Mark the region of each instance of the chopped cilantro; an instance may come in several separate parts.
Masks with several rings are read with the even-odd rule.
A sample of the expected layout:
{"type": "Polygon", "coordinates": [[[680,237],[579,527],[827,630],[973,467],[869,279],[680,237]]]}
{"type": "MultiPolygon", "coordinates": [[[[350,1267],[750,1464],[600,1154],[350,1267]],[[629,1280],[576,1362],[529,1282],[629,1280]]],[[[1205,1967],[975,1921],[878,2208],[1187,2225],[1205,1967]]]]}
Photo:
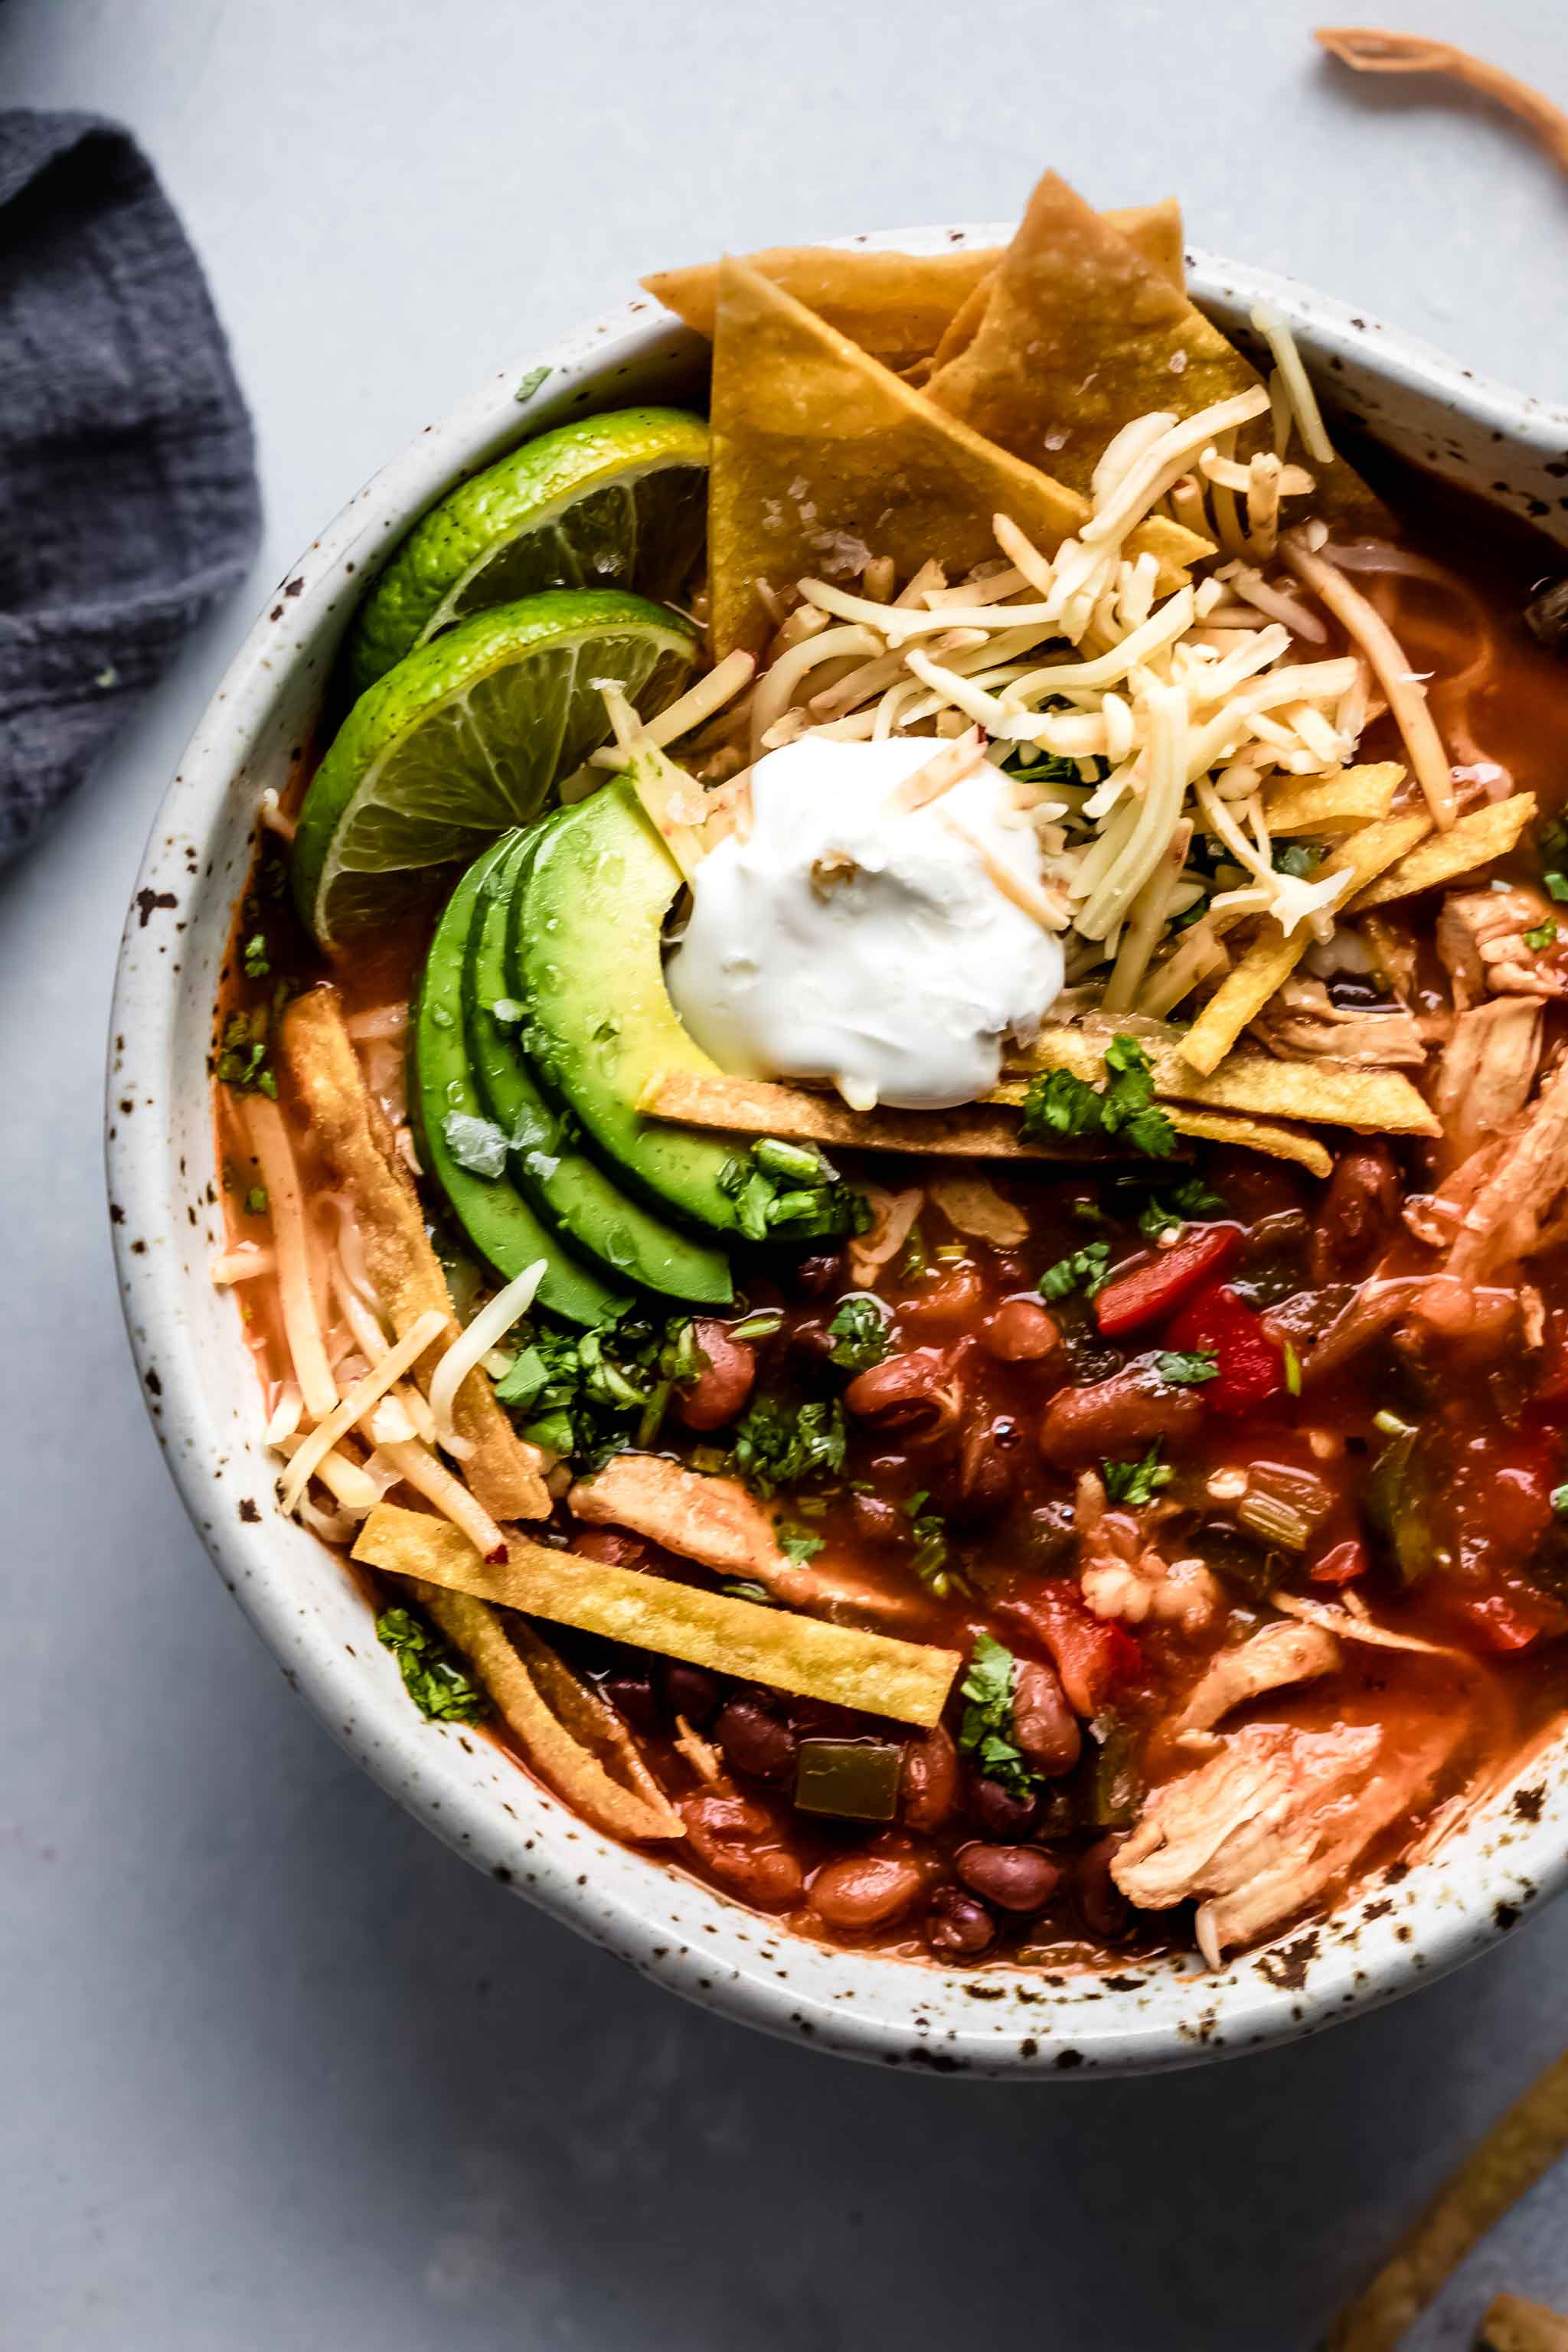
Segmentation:
{"type": "Polygon", "coordinates": [[[1094,1201],[1088,1199],[1078,1199],[1070,1203],[1070,1214],[1078,1221],[1092,1226],[1103,1225],[1111,1222],[1106,1212],[1094,1201]]]}
{"type": "Polygon", "coordinates": [[[519,1351],[506,1373],[495,1385],[495,1394],[499,1402],[515,1410],[525,1410],[531,1405],[550,1377],[544,1359],[537,1348],[527,1345],[519,1351]]]}
{"type": "Polygon", "coordinates": [[[753,1491],[769,1497],[779,1490],[836,1476],[844,1469],[847,1433],[837,1401],[815,1402],[796,1406],[778,1398],[763,1396],[753,1402],[737,1426],[731,1455],[732,1466],[753,1491]]]}
{"type": "Polygon", "coordinates": [[[1064,1069],[1036,1076],[1027,1088],[1023,1108],[1022,1131],[1026,1140],[1048,1140],[1052,1136],[1122,1137],[1132,1149],[1150,1157],[1167,1158],[1174,1149],[1175,1134],[1168,1116],[1155,1105],[1152,1069],[1148,1055],[1132,1036],[1118,1032],[1104,1052],[1108,1084],[1100,1090],[1064,1069]]]}
{"type": "Polygon", "coordinates": [[[1563,869],[1568,866],[1568,822],[1557,817],[1542,828],[1538,837],[1538,845],[1542,861],[1544,885],[1551,898],[1557,903],[1568,903],[1568,873],[1563,869]]]}
{"type": "Polygon", "coordinates": [[[837,1170],[819,1150],[764,1137],[752,1145],[752,1156],[757,1169],[773,1181],[774,1189],[763,1212],[766,1232],[787,1238],[830,1236],[867,1231],[871,1222],[871,1211],[864,1196],[840,1180],[837,1170]]]}
{"type": "Polygon", "coordinates": [[[1013,1654],[986,1633],[976,1633],[967,1674],[959,1687],[965,1705],[959,1734],[959,1747],[973,1756],[984,1776],[997,1781],[1011,1795],[1025,1799],[1032,1793],[1039,1777],[1027,1766],[1013,1737],[1016,1661],[1013,1654]]]}
{"type": "Polygon", "coordinates": [[[837,1368],[856,1374],[881,1363],[889,1350],[887,1318],[879,1302],[865,1293],[843,1300],[828,1327],[833,1343],[828,1359],[837,1368]]]}
{"type": "Polygon", "coordinates": [[[939,1515],[925,1508],[930,1498],[927,1490],[919,1490],[906,1500],[900,1507],[910,1521],[915,1548],[911,1563],[920,1580],[939,1598],[966,1589],[963,1579],[949,1566],[949,1548],[945,1526],[939,1515]]]}
{"type": "Polygon", "coordinates": [[[1075,786],[1081,783],[1077,759],[1068,756],[1047,754],[1033,760],[1025,759],[1022,764],[1006,768],[1006,772],[1017,780],[1038,785],[1067,783],[1075,786]]]}
{"type": "Polygon", "coordinates": [[[276,1101],[278,1091],[276,1076],[268,1063],[267,1032],[268,1017],[264,1008],[251,1014],[238,1013],[228,1016],[214,1066],[216,1078],[237,1092],[259,1092],[276,1101]]]}
{"type": "Polygon", "coordinates": [[[1270,854],[1273,871],[1297,878],[1310,878],[1316,871],[1323,854],[1320,845],[1300,841],[1275,842],[1270,854]]]}
{"type": "Polygon", "coordinates": [[[247,1189],[245,1198],[245,1206],[247,1213],[254,1216],[263,1216],[268,1213],[269,1197],[265,1185],[256,1184],[247,1189]]]}
{"type": "Polygon", "coordinates": [[[653,1445],[678,1380],[694,1378],[703,1366],[691,1323],[679,1316],[662,1322],[629,1316],[616,1329],[578,1334],[537,1330],[524,1343],[495,1389],[498,1402],[526,1416],[524,1435],[569,1457],[578,1472],[592,1470],[619,1450],[653,1445]]]}
{"type": "Polygon", "coordinates": [[[1550,1496],[1551,1507],[1558,1517],[1568,1517],[1568,1484],[1559,1486],[1552,1490],[1550,1496]]]}
{"type": "Polygon", "coordinates": [[[1103,1241],[1088,1244],[1047,1268],[1037,1286],[1042,1296],[1050,1300],[1060,1300],[1082,1286],[1091,1300],[1108,1279],[1110,1244],[1103,1241]]]}
{"type": "Polygon", "coordinates": [[[1539,952],[1550,947],[1557,936],[1558,926],[1555,919],[1548,918],[1539,925],[1525,931],[1523,935],[1525,943],[1532,951],[1539,952]]]}
{"type": "Polygon", "coordinates": [[[1226,1214],[1228,1205],[1223,1196],[1207,1188],[1199,1178],[1189,1179],[1169,1192],[1168,1201],[1152,1194],[1139,1215],[1139,1228],[1146,1238],[1158,1243],[1165,1233],[1178,1229],[1183,1223],[1226,1214]]]}
{"type": "Polygon", "coordinates": [[[807,1529],[789,1523],[779,1522],[775,1529],[779,1548],[791,1561],[798,1565],[806,1564],[825,1548],[825,1539],[807,1529]]]}
{"type": "Polygon", "coordinates": [[[1150,1502],[1155,1493],[1170,1482],[1174,1474],[1171,1467],[1161,1462],[1157,1441],[1140,1462],[1107,1461],[1101,1465],[1108,1499],[1137,1508],[1150,1502]]]}
{"type": "Polygon", "coordinates": [[[919,1280],[928,1271],[929,1258],[921,1227],[918,1219],[911,1226],[899,1262],[899,1272],[902,1278],[909,1281],[919,1280]]]}
{"type": "Polygon", "coordinates": [[[450,1649],[421,1619],[405,1608],[395,1607],[384,1611],[375,1621],[376,1638],[395,1655],[405,1685],[421,1712],[430,1720],[471,1723],[479,1720],[488,1712],[488,1701],[450,1649]]]}
{"type": "Polygon", "coordinates": [[[1180,1387],[1202,1384],[1216,1377],[1219,1369],[1217,1355],[1210,1350],[1187,1351],[1164,1351],[1156,1356],[1155,1363],[1160,1378],[1166,1385],[1180,1387]]]}
{"type": "Polygon", "coordinates": [[[245,974],[247,978],[256,979],[268,976],[271,969],[266,936],[258,930],[245,940],[242,950],[242,962],[245,974]]]}
{"type": "Polygon", "coordinates": [[[552,372],[551,365],[543,364],[531,369],[520,380],[513,396],[517,404],[526,404],[538,392],[552,372]]]}

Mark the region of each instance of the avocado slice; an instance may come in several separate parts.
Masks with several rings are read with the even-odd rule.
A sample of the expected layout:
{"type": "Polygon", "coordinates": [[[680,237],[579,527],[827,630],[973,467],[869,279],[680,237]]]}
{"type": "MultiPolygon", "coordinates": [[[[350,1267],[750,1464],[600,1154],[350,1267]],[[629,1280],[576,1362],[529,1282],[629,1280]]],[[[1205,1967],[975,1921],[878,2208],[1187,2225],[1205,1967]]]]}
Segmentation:
{"type": "Polygon", "coordinates": [[[526,1005],[525,1042],[531,1063],[544,1086],[568,1107],[629,1186],[678,1214],[722,1234],[743,1235],[742,1191],[746,1192],[755,1235],[756,1192],[767,1187],[725,1141],[642,1118],[637,1108],[647,1082],[666,1069],[719,1072],[681,1024],[664,984],[660,945],[663,922],[681,881],[679,872],[626,781],[617,778],[542,824],[526,877],[512,895],[509,952],[513,992],[526,1005]]]}
{"type": "Polygon", "coordinates": [[[512,836],[502,836],[465,873],[442,914],[428,951],[411,1025],[409,1099],[421,1165],[434,1177],[469,1241],[498,1273],[510,1280],[542,1256],[548,1264],[537,1295],[541,1306],[566,1320],[590,1328],[614,1322],[630,1301],[574,1260],[502,1173],[487,1178],[460,1164],[453,1154],[446,1122],[455,1115],[480,1123],[485,1116],[469,1073],[462,1014],[462,981],[468,932],[487,874],[512,845],[512,836]]]}
{"type": "Polygon", "coordinates": [[[540,838],[538,827],[510,836],[510,849],[490,864],[480,884],[469,931],[463,993],[470,1072],[489,1115],[512,1140],[512,1181],[535,1210],[612,1275],[682,1301],[721,1306],[733,1298],[729,1263],[722,1251],[684,1234],[630,1197],[586,1154],[563,1137],[567,1121],[542,1092],[520,1043],[521,1002],[511,1022],[498,1021],[491,1008],[510,996],[507,950],[511,898],[526,881],[540,838]]]}

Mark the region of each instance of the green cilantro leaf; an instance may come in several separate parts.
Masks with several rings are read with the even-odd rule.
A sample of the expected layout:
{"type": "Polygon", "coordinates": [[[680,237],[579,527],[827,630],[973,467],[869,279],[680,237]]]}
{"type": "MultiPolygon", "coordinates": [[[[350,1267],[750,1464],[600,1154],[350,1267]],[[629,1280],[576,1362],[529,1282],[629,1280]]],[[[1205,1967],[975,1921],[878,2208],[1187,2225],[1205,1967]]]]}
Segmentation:
{"type": "Polygon", "coordinates": [[[778,1398],[763,1396],[754,1401],[737,1426],[731,1454],[731,1465],[749,1486],[763,1496],[771,1496],[781,1488],[824,1481],[840,1475],[845,1465],[847,1433],[837,1400],[795,1405],[778,1398]]]}
{"type": "Polygon", "coordinates": [[[915,1548],[911,1563],[920,1580],[939,1597],[947,1597],[955,1591],[968,1590],[963,1579],[949,1564],[949,1546],[945,1526],[940,1516],[924,1508],[930,1499],[927,1490],[920,1490],[906,1499],[900,1507],[910,1521],[915,1548]]]}
{"type": "Polygon", "coordinates": [[[1107,1461],[1101,1465],[1108,1499],[1137,1508],[1150,1502],[1155,1493],[1168,1484],[1173,1475],[1173,1469],[1161,1462],[1157,1441],[1140,1462],[1107,1461]]]}
{"type": "Polygon", "coordinates": [[[825,1548],[825,1539],[805,1528],[781,1521],[774,1529],[780,1549],[790,1560],[799,1565],[806,1564],[825,1548]]]}
{"type": "Polygon", "coordinates": [[[1026,1091],[1021,1129],[1026,1139],[1048,1139],[1051,1136],[1121,1137],[1136,1150],[1151,1157],[1168,1158],[1175,1148],[1175,1132],[1166,1113],[1155,1106],[1152,1066],[1146,1052],[1131,1035],[1117,1032],[1104,1052],[1107,1083],[1102,1091],[1061,1069],[1036,1077],[1026,1091]]]}
{"type": "Polygon", "coordinates": [[[246,976],[254,980],[269,975],[271,967],[268,952],[268,943],[264,933],[257,932],[247,939],[242,949],[242,965],[246,976]]]}
{"type": "Polygon", "coordinates": [[[264,1216],[269,1212],[269,1197],[265,1185],[258,1184],[247,1189],[245,1198],[245,1206],[247,1213],[254,1216],[264,1216]]]}
{"type": "Polygon", "coordinates": [[[833,1342],[828,1360],[837,1368],[856,1374],[879,1364],[889,1353],[888,1319],[878,1301],[865,1293],[844,1299],[827,1328],[833,1342]]]}
{"type": "Polygon", "coordinates": [[[1290,841],[1273,844],[1270,865],[1275,872],[1298,878],[1309,878],[1315,873],[1322,856],[1322,850],[1318,845],[1307,842],[1290,841]]]}
{"type": "Polygon", "coordinates": [[[1558,927],[1555,919],[1548,918],[1539,925],[1525,931],[1523,935],[1525,944],[1533,951],[1540,952],[1550,947],[1557,936],[1558,927]]]}
{"type": "Polygon", "coordinates": [[[1216,1377],[1219,1369],[1217,1355],[1209,1350],[1190,1351],[1163,1351],[1155,1358],[1155,1366],[1161,1379],[1167,1385],[1180,1387],[1202,1384],[1216,1377]]]}
{"type": "Polygon", "coordinates": [[[959,1689],[966,1703],[960,1727],[959,1747],[974,1758],[984,1776],[997,1780],[1011,1796],[1027,1797],[1037,1784],[1039,1776],[1027,1766],[1013,1737],[1016,1660],[1011,1652],[983,1631],[976,1635],[967,1673],[959,1689]]]}
{"type": "Polygon", "coordinates": [[[236,1013],[228,1018],[213,1067],[218,1079],[237,1092],[259,1092],[276,1101],[278,1091],[276,1076],[268,1063],[267,1032],[268,1017],[265,1009],[258,1009],[254,1014],[236,1013]]]}
{"type": "Polygon", "coordinates": [[[403,1606],[385,1610],[375,1621],[376,1638],[395,1654],[405,1686],[422,1714],[433,1721],[474,1723],[488,1712],[488,1701],[449,1647],[419,1618],[403,1606]]]}
{"type": "Polygon", "coordinates": [[[1091,1300],[1108,1279],[1110,1244],[1103,1241],[1089,1244],[1055,1263],[1041,1276],[1038,1286],[1041,1295],[1048,1300],[1059,1300],[1082,1286],[1091,1300]]]}
{"type": "Polygon", "coordinates": [[[1552,1490],[1550,1496],[1551,1507],[1558,1517],[1568,1517],[1568,1483],[1558,1486],[1552,1490]]]}

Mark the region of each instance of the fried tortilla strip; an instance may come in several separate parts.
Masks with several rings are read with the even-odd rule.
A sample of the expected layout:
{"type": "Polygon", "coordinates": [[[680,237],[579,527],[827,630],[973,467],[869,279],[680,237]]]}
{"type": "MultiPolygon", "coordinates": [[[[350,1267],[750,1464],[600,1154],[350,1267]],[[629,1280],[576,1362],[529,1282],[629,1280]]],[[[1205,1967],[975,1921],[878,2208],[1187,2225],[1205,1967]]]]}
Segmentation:
{"type": "Polygon", "coordinates": [[[758,1580],[792,1605],[805,1606],[815,1598],[815,1580],[781,1551],[771,1517],[746,1488],[734,1480],[700,1474],[658,1455],[627,1452],[612,1456],[595,1475],[573,1486],[567,1502],[575,1517],[589,1524],[623,1527],[684,1558],[727,1576],[758,1580]]]}
{"type": "Polygon", "coordinates": [[[1355,766],[1332,778],[1288,779],[1264,800],[1264,814],[1271,835],[1312,835],[1346,830],[1388,817],[1405,769],[1398,761],[1355,766]]]}
{"type": "Polygon", "coordinates": [[[1535,795],[1527,792],[1468,813],[1435,839],[1424,840],[1400,858],[1352,900],[1348,911],[1355,913],[1439,886],[1468,874],[1511,851],[1536,814],[1535,795]]]}
{"type": "MultiPolygon", "coordinates": [[[[984,308],[984,291],[1002,257],[1002,247],[952,249],[930,256],[868,249],[808,247],[770,248],[744,257],[746,263],[893,372],[900,372],[937,352],[966,313],[976,322],[984,308]]],[[[721,266],[717,261],[653,273],[641,280],[646,289],[694,330],[713,339],[721,266]]],[[[1181,284],[1184,267],[1182,216],[1174,198],[1160,204],[1115,211],[1105,215],[1164,274],[1181,284]]]]}
{"type": "MultiPolygon", "coordinates": [[[[1048,554],[1082,525],[1089,510],[1081,496],[986,440],[939,408],[755,269],[730,258],[721,264],[712,370],[709,541],[712,638],[715,655],[761,648],[774,624],[761,587],[786,590],[803,574],[856,576],[871,552],[889,558],[901,579],[932,558],[957,577],[996,552],[992,519],[1003,512],[1048,554]]],[[[1152,517],[1129,544],[1160,558],[1163,580],[1173,585],[1209,545],[1173,523],[1152,517]]]]}
{"type": "MultiPolygon", "coordinates": [[[[369,1276],[386,1318],[398,1338],[432,1307],[447,1318],[447,1329],[413,1368],[420,1387],[426,1391],[447,1347],[460,1336],[444,1275],[425,1231],[422,1211],[410,1178],[395,1156],[384,1118],[366,1087],[333,990],[319,986],[295,1000],[282,1017],[281,1038],[285,1064],[326,1160],[353,1199],[369,1276]]],[[[476,1449],[463,1465],[465,1482],[496,1519],[545,1518],[552,1505],[542,1475],[547,1457],[517,1437],[483,1372],[476,1369],[464,1381],[455,1400],[454,1424],[476,1449]]]]}
{"type": "Polygon", "coordinates": [[[1312,37],[1341,62],[1361,72],[1429,74],[1447,78],[1512,113],[1538,137],[1557,164],[1568,171],[1568,113],[1536,89],[1492,64],[1447,42],[1376,27],[1315,28],[1312,37]]]}
{"type": "Polygon", "coordinates": [[[1016,1118],[999,1109],[978,1105],[951,1111],[853,1110],[836,1094],[716,1074],[668,1070],[658,1075],[646,1088],[637,1108],[647,1116],[679,1124],[849,1149],[960,1158],[1009,1157],[1073,1161],[1085,1156],[1072,1142],[1046,1146],[1023,1142],[1016,1118]]]}
{"type": "Polygon", "coordinates": [[[1512,2294],[1503,2294],[1497,2296],[1485,2313],[1476,2340],[1477,2352],[1568,2352],[1568,2317],[1512,2294]]]}
{"type": "MultiPolygon", "coordinates": [[[[1440,1124],[1411,1081],[1396,1070],[1362,1067],[1331,1061],[1287,1061],[1249,1047],[1228,1053],[1210,1076],[1197,1076],[1189,1065],[1180,1038],[1162,1046],[1147,1041],[1156,1096],[1225,1110],[1352,1128],[1375,1132],[1437,1135],[1440,1124]]],[[[1104,1038],[1066,1026],[1045,1026],[1026,1057],[1030,1067],[1038,1070],[1066,1069],[1089,1083],[1099,1083],[1104,1076],[1104,1038]]]]}
{"type": "Polygon", "coordinates": [[[1331,1173],[1332,1157],[1316,1138],[1280,1124],[1227,1113],[1192,1110],[1177,1105],[1167,1112],[1176,1132],[1189,1139],[1255,1150],[1268,1156],[1294,1161],[1321,1179],[1331,1173]]]}
{"type": "MultiPolygon", "coordinates": [[[[412,1569],[418,1601],[445,1636],[467,1657],[531,1764],[552,1788],[589,1819],[616,1835],[640,1840],[680,1838],[685,1832],[680,1816],[663,1795],[616,1718],[617,1740],[592,1710],[613,1711],[589,1695],[531,1629],[520,1629],[515,1643],[491,1606],[444,1578],[425,1580],[412,1569]],[[595,1746],[610,1756],[629,1785],[592,1750],[595,1746]],[[574,1696],[563,1696],[569,1682],[574,1696]]],[[[413,1512],[395,1515],[440,1528],[447,1524],[413,1512]]]]}
{"type": "Polygon", "coordinates": [[[1477,2243],[1568,2149],[1568,2054],[1561,2057],[1514,2103],[1420,2215],[1380,2274],[1336,2317],[1326,2340],[1330,2352],[1391,2352],[1477,2243]]]}
{"type": "MultiPolygon", "coordinates": [[[[1184,417],[1258,385],[1258,373],[1186,297],[1184,288],[1050,171],[1037,185],[1018,231],[1002,259],[972,341],[933,372],[925,389],[931,401],[1029,463],[1049,448],[1053,469],[1073,488],[1085,491],[1107,443],[1131,420],[1156,411],[1184,417]]],[[[1319,467],[1315,511],[1380,515],[1378,502],[1345,465],[1319,467]]],[[[1267,418],[1243,436],[1242,454],[1270,446],[1267,418]]]]}
{"type": "MultiPolygon", "coordinates": [[[[1302,923],[1288,937],[1274,919],[1265,917],[1242,956],[1205,1006],[1180,1046],[1184,1059],[1198,1073],[1211,1076],[1240,1034],[1290,974],[1313,941],[1310,928],[1302,923]]],[[[1363,827],[1336,850],[1321,869],[1322,878],[1347,870],[1352,877],[1347,899],[1395,864],[1432,831],[1432,819],[1424,812],[1414,812],[1363,827]]]]}
{"type": "MultiPolygon", "coordinates": [[[[957,1653],[831,1623],[541,1546],[521,1534],[511,1539],[506,1562],[489,1565],[458,1531],[433,1516],[382,1504],[368,1516],[356,1540],[353,1557],[373,1567],[507,1607],[751,1681],[929,1728],[936,1723],[961,1659],[957,1653]]],[[[488,1675],[486,1660],[447,1621],[437,1621],[488,1675]]]]}

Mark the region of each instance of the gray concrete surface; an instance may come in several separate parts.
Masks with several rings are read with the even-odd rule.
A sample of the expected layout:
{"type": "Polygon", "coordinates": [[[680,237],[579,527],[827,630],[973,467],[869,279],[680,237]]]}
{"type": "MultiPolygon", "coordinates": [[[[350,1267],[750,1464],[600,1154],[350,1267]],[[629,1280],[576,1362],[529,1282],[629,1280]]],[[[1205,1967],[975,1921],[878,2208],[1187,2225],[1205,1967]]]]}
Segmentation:
{"type": "MultiPolygon", "coordinates": [[[[615,298],[637,269],[710,251],[899,221],[1005,215],[1047,159],[1107,204],[1181,192],[1196,241],[1313,279],[1518,383],[1568,393],[1568,204],[1546,162],[1483,110],[1422,91],[1348,86],[1315,61],[1305,0],[1096,0],[650,5],[500,0],[13,0],[0,10],[0,103],[92,106],[129,120],[152,152],[205,256],[259,425],[268,528],[254,585],[212,625],[50,836],[0,885],[3,1677],[0,1681],[0,2342],[18,2352],[241,2352],[580,2346],[593,2352],[848,2352],[1026,2342],[1104,2352],[1297,2352],[1470,2138],[1563,2040],[1568,1910],[1542,1917],[1458,1979],[1303,2047],[1162,2081],[1017,2090],[882,2077],[754,2038],[661,1996],[468,1873],[360,1778],[294,1699],[208,1570],[168,1486],[132,1380],[110,1278],[99,1166],[100,1061],[114,948],[141,843],[186,732],[268,585],[353,486],[495,363],[615,298]]],[[[1457,2346],[1495,2282],[1568,2305],[1568,2238],[1557,2179],[1474,2263],[1415,2341],[1457,2346]]],[[[1419,18],[1568,98],[1562,0],[1424,0],[1419,18]]]]}

